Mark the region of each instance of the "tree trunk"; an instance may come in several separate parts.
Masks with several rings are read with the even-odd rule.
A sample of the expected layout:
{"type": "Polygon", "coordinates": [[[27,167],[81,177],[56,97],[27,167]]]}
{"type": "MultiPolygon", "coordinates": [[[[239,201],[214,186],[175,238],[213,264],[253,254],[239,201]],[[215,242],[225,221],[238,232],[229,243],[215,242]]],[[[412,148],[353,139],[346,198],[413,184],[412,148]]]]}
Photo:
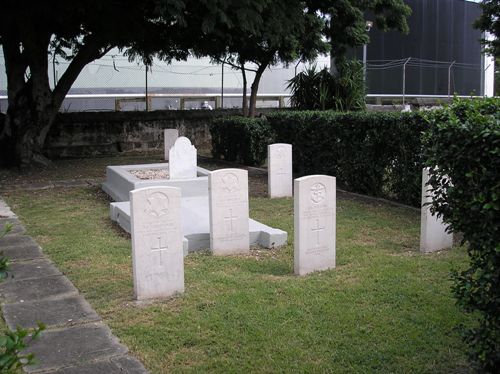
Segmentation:
{"type": "Polygon", "coordinates": [[[43,154],[43,148],[47,134],[57,115],[65,96],[85,65],[94,60],[101,57],[109,50],[109,46],[103,46],[95,39],[90,38],[75,56],[62,76],[54,90],[50,88],[48,76],[48,63],[47,52],[51,34],[38,33],[34,30],[27,30],[23,36],[22,41],[17,34],[7,34],[4,41],[2,39],[7,79],[8,103],[7,114],[4,119],[3,127],[0,122],[0,165],[8,167],[25,167],[32,164],[46,165],[50,162],[43,154]],[[24,77],[29,67],[29,78],[24,77]]]}
{"type": "Polygon", "coordinates": [[[244,64],[245,63],[241,63],[241,68],[243,83],[242,102],[242,108],[243,116],[248,116],[248,109],[247,90],[247,83],[246,72],[244,64]]]}
{"type": "Polygon", "coordinates": [[[1,151],[0,155],[2,166],[10,167],[17,166],[23,168],[31,164],[40,165],[47,165],[51,162],[43,155],[43,148],[48,130],[54,121],[57,111],[53,106],[50,99],[46,100],[37,99],[37,104],[33,105],[33,99],[30,94],[29,90],[22,90],[11,103],[8,108],[2,133],[0,136],[1,151]]]}
{"type": "Polygon", "coordinates": [[[267,64],[263,64],[258,67],[254,80],[251,87],[250,106],[249,111],[249,115],[247,115],[251,118],[255,117],[256,111],[256,104],[258,89],[261,77],[267,67],[267,64]]]}

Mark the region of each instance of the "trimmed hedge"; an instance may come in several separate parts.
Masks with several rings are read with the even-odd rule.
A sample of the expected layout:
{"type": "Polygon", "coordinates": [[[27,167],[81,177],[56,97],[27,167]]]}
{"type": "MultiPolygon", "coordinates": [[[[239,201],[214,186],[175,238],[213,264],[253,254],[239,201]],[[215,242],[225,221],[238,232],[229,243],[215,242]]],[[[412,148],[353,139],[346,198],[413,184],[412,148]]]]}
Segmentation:
{"type": "Polygon", "coordinates": [[[214,120],[210,125],[210,129],[212,140],[212,154],[214,158],[223,158],[229,161],[236,161],[250,166],[262,165],[267,156],[267,145],[273,143],[274,135],[266,120],[264,119],[233,116],[214,120]]]}
{"type": "Polygon", "coordinates": [[[289,143],[293,145],[294,168],[299,175],[316,174],[324,174],[336,176],[339,185],[351,191],[377,196],[387,197],[408,204],[419,206],[420,200],[422,159],[421,154],[421,133],[428,127],[422,115],[402,113],[379,113],[363,112],[342,113],[327,111],[290,111],[269,113],[266,119],[253,119],[234,117],[214,121],[211,128],[214,157],[223,157],[228,160],[238,160],[250,165],[259,165],[266,159],[267,153],[266,145],[275,142],[289,143]]]}
{"type": "Polygon", "coordinates": [[[453,289],[458,305],[473,316],[476,322],[475,326],[461,329],[464,340],[469,345],[471,358],[478,362],[485,372],[497,373],[500,366],[500,99],[486,99],[484,100],[457,100],[447,110],[439,112],[432,116],[430,129],[424,139],[426,163],[431,167],[431,177],[429,182],[435,194],[431,209],[443,217],[444,222],[449,224],[453,232],[461,232],[468,245],[470,266],[467,270],[453,273],[454,283],[453,289]]]}

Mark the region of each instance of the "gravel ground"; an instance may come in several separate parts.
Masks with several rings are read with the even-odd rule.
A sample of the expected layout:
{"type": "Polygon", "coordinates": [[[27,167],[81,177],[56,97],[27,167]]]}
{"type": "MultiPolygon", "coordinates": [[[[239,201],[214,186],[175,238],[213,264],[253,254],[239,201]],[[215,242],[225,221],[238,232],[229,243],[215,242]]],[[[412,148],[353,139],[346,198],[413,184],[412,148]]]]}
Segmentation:
{"type": "Polygon", "coordinates": [[[142,169],[140,170],[130,170],[129,172],[136,177],[142,180],[168,179],[169,179],[169,174],[168,169],[142,169]]]}

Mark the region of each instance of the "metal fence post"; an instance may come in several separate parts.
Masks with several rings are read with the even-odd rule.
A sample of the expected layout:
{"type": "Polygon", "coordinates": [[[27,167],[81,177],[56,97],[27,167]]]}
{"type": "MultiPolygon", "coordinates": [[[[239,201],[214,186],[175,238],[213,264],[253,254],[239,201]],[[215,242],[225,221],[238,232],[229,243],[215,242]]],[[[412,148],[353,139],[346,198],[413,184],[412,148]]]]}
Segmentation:
{"type": "Polygon", "coordinates": [[[405,100],[406,82],[406,67],[407,63],[411,60],[411,57],[409,57],[405,62],[403,66],[403,107],[405,104],[405,100]]]}
{"type": "Polygon", "coordinates": [[[453,61],[450,65],[448,69],[448,97],[452,96],[451,95],[451,70],[453,66],[456,62],[457,61],[453,61]]]}

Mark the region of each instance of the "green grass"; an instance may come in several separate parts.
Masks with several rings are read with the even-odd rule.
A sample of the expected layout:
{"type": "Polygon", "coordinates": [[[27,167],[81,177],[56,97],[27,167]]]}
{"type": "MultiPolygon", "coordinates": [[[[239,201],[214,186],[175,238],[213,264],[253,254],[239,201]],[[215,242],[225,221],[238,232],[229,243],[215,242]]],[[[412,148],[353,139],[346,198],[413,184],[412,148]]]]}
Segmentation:
{"type": "Polygon", "coordinates": [[[250,198],[251,217],[289,232],[289,245],[275,250],[252,250],[249,256],[215,257],[205,253],[188,256],[185,261],[186,292],[183,296],[161,302],[138,304],[134,302],[131,266],[131,244],[129,238],[109,220],[108,201],[103,193],[92,187],[8,193],[6,199],[50,257],[80,290],[114,332],[153,373],[174,372],[265,372],[398,373],[436,373],[469,372],[463,345],[454,329],[457,324],[469,322],[455,306],[450,291],[449,271],[453,268],[465,268],[466,250],[459,248],[429,255],[420,254],[418,250],[419,214],[413,210],[340,198],[337,211],[337,269],[301,277],[293,276],[293,200],[287,199],[250,198]]]}

